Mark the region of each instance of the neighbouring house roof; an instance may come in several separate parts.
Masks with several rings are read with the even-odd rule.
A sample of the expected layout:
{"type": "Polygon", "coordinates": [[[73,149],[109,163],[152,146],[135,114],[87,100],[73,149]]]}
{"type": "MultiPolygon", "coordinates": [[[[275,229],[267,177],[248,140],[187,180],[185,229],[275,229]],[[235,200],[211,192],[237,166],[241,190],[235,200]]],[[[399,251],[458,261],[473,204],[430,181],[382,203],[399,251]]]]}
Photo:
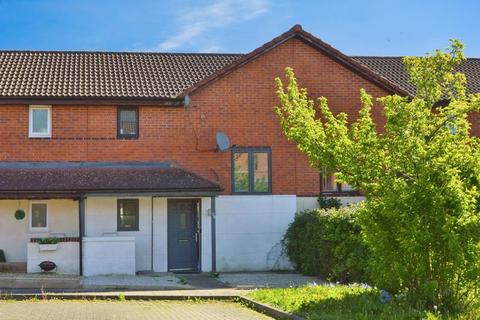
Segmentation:
{"type": "MultiPolygon", "coordinates": [[[[41,100],[53,99],[65,101],[70,100],[86,100],[99,103],[118,100],[149,103],[167,102],[181,104],[184,96],[208,84],[217,80],[290,39],[298,38],[346,67],[389,91],[407,95],[414,95],[414,90],[408,79],[401,57],[351,57],[342,53],[296,25],[291,29],[248,54],[215,54],[167,53],[101,52],[23,51],[0,51],[0,103],[10,103],[16,100],[41,100]]],[[[467,59],[458,70],[466,74],[468,82],[468,92],[473,93],[480,92],[480,59],[467,59]]]]}
{"type": "MultiPolygon", "coordinates": [[[[379,74],[400,86],[412,95],[415,95],[415,88],[409,81],[409,77],[405,69],[403,62],[403,57],[388,57],[366,56],[353,56],[352,58],[364,65],[373,71],[379,74]]],[[[480,58],[467,58],[457,69],[457,71],[465,74],[467,79],[467,93],[480,93],[480,58]]]]}
{"type": "Polygon", "coordinates": [[[236,54],[193,54],[149,53],[108,52],[68,52],[46,51],[0,51],[0,98],[58,98],[62,99],[75,98],[102,99],[176,99],[182,91],[229,64],[242,55],[236,54]]]}
{"type": "Polygon", "coordinates": [[[11,163],[5,162],[0,164],[0,198],[25,198],[25,196],[36,198],[47,197],[75,197],[81,194],[110,193],[180,193],[197,192],[214,193],[223,190],[220,186],[193,173],[166,163],[97,163],[93,162],[75,163],[11,163]]]}

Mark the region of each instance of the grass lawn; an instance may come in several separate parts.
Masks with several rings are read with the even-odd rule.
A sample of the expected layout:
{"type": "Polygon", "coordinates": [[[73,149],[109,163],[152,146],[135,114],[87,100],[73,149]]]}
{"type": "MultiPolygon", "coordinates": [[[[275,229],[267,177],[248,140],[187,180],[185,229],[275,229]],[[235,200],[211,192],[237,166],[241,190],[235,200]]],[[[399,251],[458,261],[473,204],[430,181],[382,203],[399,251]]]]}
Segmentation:
{"type": "MultiPolygon", "coordinates": [[[[251,292],[247,295],[253,299],[307,319],[403,319],[426,319],[431,320],[444,318],[435,316],[433,313],[413,309],[399,302],[394,301],[384,304],[380,303],[380,294],[379,290],[357,286],[349,286],[338,285],[334,286],[311,286],[298,288],[278,289],[264,289],[251,292]]],[[[480,307],[468,313],[449,319],[480,319],[480,307]]]]}

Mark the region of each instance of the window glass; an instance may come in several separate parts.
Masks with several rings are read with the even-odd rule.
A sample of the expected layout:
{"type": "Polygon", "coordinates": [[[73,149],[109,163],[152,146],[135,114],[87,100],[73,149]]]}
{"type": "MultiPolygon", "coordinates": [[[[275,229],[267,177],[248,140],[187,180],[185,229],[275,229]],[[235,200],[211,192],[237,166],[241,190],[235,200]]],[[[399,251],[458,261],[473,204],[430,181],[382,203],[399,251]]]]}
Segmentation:
{"type": "Polygon", "coordinates": [[[351,192],[356,190],[350,185],[346,183],[339,183],[336,179],[335,175],[333,174],[328,174],[328,173],[324,171],[322,175],[322,190],[321,188],[322,193],[329,192],[351,192]]]}
{"type": "Polygon", "coordinates": [[[31,227],[34,228],[47,228],[47,204],[42,203],[33,203],[31,206],[31,227]]]}
{"type": "Polygon", "coordinates": [[[47,134],[48,132],[49,110],[47,109],[33,109],[32,112],[32,132],[35,133],[40,133],[47,134]]]}
{"type": "Polygon", "coordinates": [[[346,183],[342,183],[340,186],[342,192],[356,191],[355,190],[351,185],[350,185],[346,183]]]}
{"type": "Polygon", "coordinates": [[[118,199],[118,231],[134,231],[138,230],[138,216],[139,210],[138,199],[118,199]]]}
{"type": "Polygon", "coordinates": [[[180,213],[180,228],[182,229],[186,229],[187,227],[187,214],[185,213],[180,213]]]}
{"type": "Polygon", "coordinates": [[[32,138],[39,137],[39,138],[46,137],[51,137],[51,106],[40,106],[34,105],[36,106],[30,106],[29,117],[29,137],[34,137],[32,138]]]}
{"type": "Polygon", "coordinates": [[[234,186],[235,192],[249,192],[250,188],[249,162],[249,154],[245,152],[239,153],[234,153],[234,186]]]}
{"type": "Polygon", "coordinates": [[[118,108],[118,133],[119,137],[138,137],[138,108],[118,108]]]}
{"type": "Polygon", "coordinates": [[[337,184],[335,176],[332,174],[322,174],[322,192],[336,192],[338,191],[337,186],[337,184]]]}
{"type": "Polygon", "coordinates": [[[233,193],[267,193],[271,192],[271,151],[267,148],[238,148],[232,151],[233,181],[233,193]]]}
{"type": "Polygon", "coordinates": [[[269,192],[269,164],[268,153],[262,152],[253,153],[254,161],[254,166],[253,170],[254,178],[254,192],[269,192]]]}

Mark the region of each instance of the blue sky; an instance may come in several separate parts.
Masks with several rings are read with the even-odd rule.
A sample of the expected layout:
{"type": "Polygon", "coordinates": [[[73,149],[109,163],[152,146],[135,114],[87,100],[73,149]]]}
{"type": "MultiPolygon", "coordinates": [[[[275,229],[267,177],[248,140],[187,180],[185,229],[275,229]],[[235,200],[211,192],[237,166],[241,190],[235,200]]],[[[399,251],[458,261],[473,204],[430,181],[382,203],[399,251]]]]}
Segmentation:
{"type": "Polygon", "coordinates": [[[467,56],[480,57],[480,1],[468,0],[413,0],[409,1],[393,0],[331,0],[306,1],[284,0],[173,0],[169,1],[151,0],[138,0],[132,1],[113,0],[0,0],[0,49],[62,50],[141,51],[208,52],[249,52],[298,23],[305,29],[348,55],[420,55],[437,48],[446,48],[449,38],[457,38],[465,43],[467,56]]]}

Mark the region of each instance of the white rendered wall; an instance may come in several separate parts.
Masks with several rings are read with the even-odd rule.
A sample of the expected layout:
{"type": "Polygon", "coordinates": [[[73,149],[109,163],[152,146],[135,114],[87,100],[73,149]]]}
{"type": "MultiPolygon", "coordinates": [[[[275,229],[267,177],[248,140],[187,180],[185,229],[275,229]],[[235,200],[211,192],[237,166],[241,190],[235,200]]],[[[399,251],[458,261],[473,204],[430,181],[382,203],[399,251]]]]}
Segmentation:
{"type": "Polygon", "coordinates": [[[136,270],[135,261],[135,237],[87,237],[83,239],[83,272],[85,276],[104,275],[116,274],[125,275],[135,275],[136,270]]]}
{"type": "MultiPolygon", "coordinates": [[[[136,271],[152,270],[152,197],[137,197],[133,196],[123,197],[92,197],[86,198],[86,228],[85,232],[87,237],[101,237],[106,233],[116,233],[120,236],[127,236],[135,238],[135,259],[136,271]],[[122,198],[139,199],[139,231],[117,231],[117,200],[122,198]]],[[[168,258],[167,207],[168,199],[164,197],[153,197],[153,270],[156,272],[166,272],[168,269],[168,258]]],[[[211,217],[209,216],[210,202],[210,198],[201,198],[201,206],[202,210],[201,219],[201,271],[211,271],[211,217]]]]}
{"type": "Polygon", "coordinates": [[[261,195],[257,196],[219,196],[216,201],[217,271],[257,271],[290,269],[291,265],[286,257],[281,255],[281,241],[289,224],[293,220],[297,207],[296,195],[261,195]]]}
{"type": "Polygon", "coordinates": [[[27,262],[27,245],[30,241],[30,238],[49,237],[51,233],[62,233],[69,237],[78,237],[78,202],[71,200],[48,200],[44,201],[48,204],[48,229],[44,232],[32,232],[29,228],[30,200],[0,200],[0,249],[4,250],[8,262],[27,262]],[[16,220],[13,213],[18,209],[23,209],[27,216],[22,220],[16,220]]]}
{"type": "Polygon", "coordinates": [[[318,196],[314,196],[310,197],[298,197],[296,198],[297,206],[297,212],[301,212],[306,210],[310,210],[314,209],[319,208],[318,200],[318,196]]]}
{"type": "Polygon", "coordinates": [[[211,198],[202,198],[201,203],[201,241],[200,245],[201,253],[201,270],[204,272],[208,272],[212,271],[212,255],[211,236],[211,198]]]}
{"type": "Polygon", "coordinates": [[[135,240],[135,259],[136,271],[151,270],[151,197],[140,197],[131,196],[127,197],[87,197],[86,201],[85,216],[85,237],[102,237],[106,233],[115,233],[122,237],[133,237],[135,240]],[[135,199],[139,199],[139,231],[117,231],[117,200],[122,198],[135,199]]]}
{"type": "Polygon", "coordinates": [[[335,197],[338,198],[342,203],[342,205],[347,206],[345,205],[354,204],[365,200],[365,197],[361,196],[347,196],[341,197],[335,197]]]}
{"type": "MultiPolygon", "coordinates": [[[[310,197],[297,197],[297,212],[319,208],[318,200],[318,196],[314,196],[310,197]]],[[[352,204],[357,203],[366,199],[362,196],[338,196],[336,197],[332,197],[339,199],[344,206],[350,204],[352,204]]]]}
{"type": "Polygon", "coordinates": [[[168,253],[167,241],[168,237],[167,230],[167,198],[154,198],[154,237],[153,248],[154,268],[153,268],[155,272],[167,272],[168,267],[168,263],[167,259],[168,253]]]}
{"type": "Polygon", "coordinates": [[[40,251],[38,243],[28,243],[28,250],[27,273],[36,273],[42,271],[38,265],[44,261],[53,261],[57,266],[56,273],[63,274],[79,274],[79,242],[60,242],[58,245],[57,250],[53,251],[40,251]]]}

